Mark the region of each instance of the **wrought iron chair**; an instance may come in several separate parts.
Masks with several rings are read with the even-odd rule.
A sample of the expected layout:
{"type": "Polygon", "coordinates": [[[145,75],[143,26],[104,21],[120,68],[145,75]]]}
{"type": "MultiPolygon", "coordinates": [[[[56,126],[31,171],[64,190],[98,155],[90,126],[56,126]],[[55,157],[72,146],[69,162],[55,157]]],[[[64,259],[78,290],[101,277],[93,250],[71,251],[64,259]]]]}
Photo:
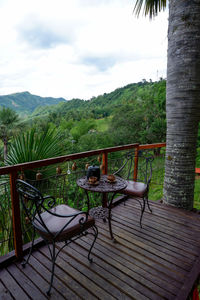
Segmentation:
{"type": "MultiPolygon", "coordinates": [[[[37,232],[44,239],[48,246],[52,263],[52,267],[50,285],[47,293],[49,296],[52,287],[54,275],[55,262],[58,255],[63,248],[80,237],[90,234],[94,235],[94,239],[89,250],[88,256],[88,260],[92,262],[90,255],[98,234],[98,230],[95,224],[95,220],[85,212],[79,211],[63,204],[55,206],[55,198],[51,196],[43,196],[40,191],[25,181],[19,179],[16,183],[17,190],[19,194],[20,198],[26,217],[32,224],[33,228],[32,243],[29,254],[26,260],[22,264],[24,268],[30,257],[33,249],[35,234],[37,232]],[[56,253],[56,242],[65,242],[56,253]]],[[[89,202],[88,204],[88,210],[89,212],[89,202]]]]}
{"type": "Polygon", "coordinates": [[[125,155],[123,159],[122,164],[117,171],[114,172],[114,175],[117,175],[124,178],[127,182],[127,186],[121,193],[125,195],[123,200],[125,204],[125,200],[132,196],[133,197],[137,197],[133,199],[135,199],[140,203],[141,209],[140,222],[140,226],[142,229],[142,219],[145,209],[147,203],[147,205],[149,210],[152,214],[152,211],[149,204],[148,198],[149,186],[151,181],[152,175],[152,163],[154,159],[153,155],[149,154],[145,154],[144,152],[140,151],[139,152],[138,156],[139,162],[139,176],[142,177],[142,181],[138,180],[139,181],[134,181],[133,178],[133,174],[134,160],[135,156],[134,152],[129,152],[125,155]],[[142,201],[139,200],[142,199],[142,201]]]}

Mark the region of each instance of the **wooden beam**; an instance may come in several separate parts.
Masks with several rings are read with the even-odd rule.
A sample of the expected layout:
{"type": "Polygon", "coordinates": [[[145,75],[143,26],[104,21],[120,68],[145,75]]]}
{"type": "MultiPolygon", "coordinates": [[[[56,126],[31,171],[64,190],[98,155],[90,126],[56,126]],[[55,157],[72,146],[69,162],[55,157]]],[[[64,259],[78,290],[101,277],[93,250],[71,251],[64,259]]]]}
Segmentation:
{"type": "Polygon", "coordinates": [[[151,144],[139,145],[139,150],[148,149],[159,148],[166,147],[166,143],[154,143],[156,144],[151,144]]]}
{"type": "Polygon", "coordinates": [[[137,181],[138,166],[138,159],[139,147],[138,147],[136,148],[135,149],[134,165],[134,168],[133,181],[137,181]]]}
{"type": "Polygon", "coordinates": [[[11,173],[28,169],[41,168],[41,167],[64,162],[92,156],[98,155],[104,153],[110,153],[124,150],[133,149],[139,145],[137,142],[136,144],[132,144],[114,147],[101,149],[84,152],[61,156],[54,158],[49,158],[47,159],[30,162],[8,166],[0,168],[0,175],[9,174],[11,173]]]}
{"type": "Polygon", "coordinates": [[[10,184],[11,196],[12,210],[13,230],[14,241],[15,253],[16,257],[20,260],[23,258],[23,254],[22,245],[23,245],[22,240],[21,221],[20,215],[20,211],[19,196],[16,189],[16,181],[18,177],[17,174],[17,172],[12,172],[14,173],[10,174],[10,184]]]}

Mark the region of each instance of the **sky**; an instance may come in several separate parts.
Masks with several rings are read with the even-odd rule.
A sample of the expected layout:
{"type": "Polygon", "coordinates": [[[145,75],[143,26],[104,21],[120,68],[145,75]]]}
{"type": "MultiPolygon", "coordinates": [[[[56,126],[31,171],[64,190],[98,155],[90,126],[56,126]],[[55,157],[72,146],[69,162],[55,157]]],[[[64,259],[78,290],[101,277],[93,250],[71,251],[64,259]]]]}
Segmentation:
{"type": "Polygon", "coordinates": [[[139,82],[143,79],[156,81],[161,77],[166,78],[167,52],[167,31],[168,15],[167,11],[161,13],[152,21],[141,15],[138,19],[133,13],[135,0],[4,0],[0,0],[0,95],[5,95],[13,93],[28,91],[33,94],[45,97],[62,97],[68,100],[73,98],[88,99],[102,94],[107,93],[131,83],[139,82]]]}

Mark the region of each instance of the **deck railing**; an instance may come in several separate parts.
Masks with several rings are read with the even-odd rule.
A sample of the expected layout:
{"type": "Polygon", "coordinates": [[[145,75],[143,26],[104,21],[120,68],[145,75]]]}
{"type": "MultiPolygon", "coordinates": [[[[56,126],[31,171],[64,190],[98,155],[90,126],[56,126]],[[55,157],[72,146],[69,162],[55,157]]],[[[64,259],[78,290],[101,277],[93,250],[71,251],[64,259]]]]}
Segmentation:
{"type": "Polygon", "coordinates": [[[21,226],[20,207],[19,198],[18,194],[16,190],[16,181],[21,173],[27,170],[38,169],[49,166],[69,162],[100,155],[102,156],[102,160],[101,165],[102,174],[107,174],[108,170],[108,155],[112,153],[121,151],[134,150],[135,156],[133,178],[135,180],[137,179],[138,169],[138,153],[140,150],[144,150],[160,148],[167,146],[165,143],[161,143],[144,145],[140,145],[136,143],[132,144],[114,147],[95,150],[67,155],[54,158],[51,158],[38,161],[24,163],[0,168],[0,175],[9,175],[10,189],[12,216],[13,236],[14,242],[15,256],[20,260],[23,256],[23,250],[22,231],[21,226]]]}

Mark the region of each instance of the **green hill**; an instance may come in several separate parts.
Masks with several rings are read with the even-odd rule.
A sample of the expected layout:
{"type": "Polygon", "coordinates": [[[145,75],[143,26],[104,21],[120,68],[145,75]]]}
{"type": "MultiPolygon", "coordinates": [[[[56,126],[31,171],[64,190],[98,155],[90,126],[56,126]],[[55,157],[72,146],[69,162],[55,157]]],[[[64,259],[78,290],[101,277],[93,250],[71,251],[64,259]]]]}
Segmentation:
{"type": "Polygon", "coordinates": [[[24,116],[30,115],[37,107],[42,106],[42,107],[48,105],[55,105],[61,102],[67,101],[63,98],[42,97],[34,95],[28,92],[23,92],[21,93],[17,93],[8,95],[0,96],[0,106],[8,107],[16,111],[19,115],[24,116]]]}
{"type": "Polygon", "coordinates": [[[123,87],[117,89],[110,93],[105,93],[96,97],[93,97],[89,100],[73,99],[69,101],[62,102],[54,106],[45,106],[36,108],[31,117],[32,118],[49,116],[47,115],[52,114],[54,118],[58,117],[59,118],[63,117],[67,119],[79,120],[92,118],[97,119],[103,118],[112,115],[115,110],[126,105],[134,105],[139,106],[146,100],[154,99],[164,110],[165,106],[166,81],[161,79],[160,81],[156,82],[147,82],[145,79],[141,82],[130,84],[123,87]]]}
{"type": "Polygon", "coordinates": [[[161,111],[165,111],[166,80],[160,79],[159,81],[155,82],[143,80],[142,82],[135,83],[126,85],[126,86],[119,88],[109,93],[105,93],[96,97],[92,97],[90,100],[73,99],[67,101],[63,98],[42,97],[30,94],[29,92],[19,93],[4,96],[0,96],[0,106],[10,107],[14,110],[21,116],[26,116],[26,121],[30,124],[40,119],[44,121],[59,124],[61,119],[79,121],[82,119],[100,119],[112,116],[117,112],[120,114],[120,109],[124,109],[127,106],[136,112],[138,108],[143,107],[142,110],[147,110],[156,105],[161,111]]]}

